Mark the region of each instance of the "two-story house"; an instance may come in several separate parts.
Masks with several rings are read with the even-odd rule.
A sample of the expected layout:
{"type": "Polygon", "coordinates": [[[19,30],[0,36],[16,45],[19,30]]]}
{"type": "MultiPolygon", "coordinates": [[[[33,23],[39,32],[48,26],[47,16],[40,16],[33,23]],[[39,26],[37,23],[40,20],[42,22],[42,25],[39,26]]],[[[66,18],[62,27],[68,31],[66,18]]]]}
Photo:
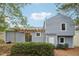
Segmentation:
{"type": "MultiPolygon", "coordinates": [[[[54,44],[56,47],[58,43],[59,44],[66,44],[64,43],[68,44],[69,48],[73,48],[74,47],[73,44],[73,39],[75,28],[73,21],[71,18],[61,14],[57,14],[57,15],[50,18],[46,20],[45,20],[43,28],[39,29],[38,28],[36,29],[30,29],[32,31],[29,32],[31,36],[30,35],[31,39],[30,41],[35,42],[46,42],[54,44]]],[[[16,41],[19,42],[23,42],[28,41],[26,39],[28,38],[24,37],[28,34],[25,35],[26,31],[23,32],[19,33],[21,32],[17,32],[16,37],[17,37],[16,41]]],[[[7,42],[12,40],[13,39],[14,39],[11,31],[10,32],[6,32],[6,40],[7,42]],[[11,36],[13,37],[10,37],[11,36]]],[[[27,30],[28,32],[29,30],[29,29],[27,30]]]]}

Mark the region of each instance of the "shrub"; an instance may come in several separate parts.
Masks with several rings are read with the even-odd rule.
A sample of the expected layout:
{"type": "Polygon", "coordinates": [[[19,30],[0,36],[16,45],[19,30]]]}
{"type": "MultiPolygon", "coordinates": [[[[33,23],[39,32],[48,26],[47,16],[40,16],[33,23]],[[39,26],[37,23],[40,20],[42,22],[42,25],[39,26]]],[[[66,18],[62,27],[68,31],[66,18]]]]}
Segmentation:
{"type": "Polygon", "coordinates": [[[39,43],[31,42],[28,42],[24,43],[17,43],[14,45],[13,46],[11,49],[11,55],[12,55],[16,56],[14,55],[19,56],[26,56],[24,55],[29,56],[50,56],[54,55],[54,48],[53,50],[54,46],[52,44],[44,43],[39,43]]]}
{"type": "Polygon", "coordinates": [[[5,43],[3,39],[0,39],[0,44],[1,44],[5,43]]]}
{"type": "Polygon", "coordinates": [[[68,44],[58,44],[57,47],[57,49],[64,49],[68,48],[68,44]]]}

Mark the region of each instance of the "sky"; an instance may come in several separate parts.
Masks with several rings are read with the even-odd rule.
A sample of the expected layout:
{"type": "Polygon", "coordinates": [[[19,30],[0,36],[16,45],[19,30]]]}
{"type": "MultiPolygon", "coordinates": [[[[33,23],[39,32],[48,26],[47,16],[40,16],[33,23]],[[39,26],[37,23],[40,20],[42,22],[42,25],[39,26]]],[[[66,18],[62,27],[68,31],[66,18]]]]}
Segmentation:
{"type": "Polygon", "coordinates": [[[46,19],[51,18],[49,17],[55,16],[58,12],[56,10],[56,5],[52,3],[35,3],[28,5],[23,8],[22,11],[23,15],[27,17],[27,20],[28,24],[29,24],[34,27],[42,27],[45,20],[46,19]]]}

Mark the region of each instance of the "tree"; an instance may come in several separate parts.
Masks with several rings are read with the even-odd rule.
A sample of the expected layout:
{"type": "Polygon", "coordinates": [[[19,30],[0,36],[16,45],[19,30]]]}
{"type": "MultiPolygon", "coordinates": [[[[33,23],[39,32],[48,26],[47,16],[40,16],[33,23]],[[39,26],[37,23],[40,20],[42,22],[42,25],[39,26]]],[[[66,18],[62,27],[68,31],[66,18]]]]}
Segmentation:
{"type": "Polygon", "coordinates": [[[7,27],[7,23],[6,23],[3,15],[0,15],[0,31],[4,31],[7,27]]]}
{"type": "Polygon", "coordinates": [[[19,19],[21,19],[22,21],[23,17],[22,12],[21,13],[21,8],[22,8],[26,5],[28,4],[24,4],[18,3],[19,4],[13,3],[0,3],[0,31],[4,31],[7,27],[8,25],[6,21],[5,23],[6,18],[5,20],[6,16],[13,20],[14,18],[19,19]]]}
{"type": "Polygon", "coordinates": [[[77,18],[79,18],[79,3],[65,3],[61,4],[56,4],[58,10],[61,11],[59,10],[63,11],[68,15],[73,16],[73,15],[77,18]]]}
{"type": "Polygon", "coordinates": [[[79,23],[79,3],[64,3],[62,4],[56,4],[58,12],[59,11],[64,11],[65,13],[66,14],[70,16],[72,18],[77,20],[73,21],[76,23],[77,26],[79,23]]]}
{"type": "Polygon", "coordinates": [[[33,27],[29,24],[28,24],[26,19],[28,18],[24,16],[23,19],[23,21],[22,19],[20,24],[25,28],[33,27]]]}

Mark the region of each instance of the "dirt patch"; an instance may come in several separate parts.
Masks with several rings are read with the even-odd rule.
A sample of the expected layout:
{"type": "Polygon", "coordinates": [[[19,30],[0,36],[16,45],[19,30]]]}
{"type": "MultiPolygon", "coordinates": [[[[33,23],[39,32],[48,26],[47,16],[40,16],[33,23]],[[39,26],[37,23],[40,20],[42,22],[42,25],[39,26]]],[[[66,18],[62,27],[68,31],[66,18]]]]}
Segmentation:
{"type": "Polygon", "coordinates": [[[55,56],[79,56],[79,48],[71,48],[73,49],[68,49],[64,50],[60,49],[56,49],[54,50],[55,54],[55,56]]]}
{"type": "Polygon", "coordinates": [[[11,49],[11,48],[13,44],[0,44],[0,55],[4,56],[9,55],[10,55],[11,49]]]}

